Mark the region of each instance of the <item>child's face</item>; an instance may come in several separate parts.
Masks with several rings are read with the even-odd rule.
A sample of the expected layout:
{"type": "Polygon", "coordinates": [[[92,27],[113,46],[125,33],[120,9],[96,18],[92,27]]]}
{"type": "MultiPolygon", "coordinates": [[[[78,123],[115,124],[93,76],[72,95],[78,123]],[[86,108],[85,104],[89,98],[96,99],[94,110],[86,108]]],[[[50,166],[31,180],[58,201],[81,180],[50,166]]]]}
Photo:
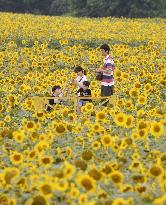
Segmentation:
{"type": "Polygon", "coordinates": [[[83,88],[84,90],[88,89],[88,86],[84,85],[83,84],[83,88]]]}
{"type": "Polygon", "coordinates": [[[81,72],[80,70],[78,73],[77,71],[77,76],[82,76],[83,74],[82,70],[81,72]]]}
{"type": "Polygon", "coordinates": [[[101,49],[101,52],[102,56],[107,56],[108,54],[108,52],[103,49],[101,49]]]}
{"type": "Polygon", "coordinates": [[[54,95],[58,95],[61,94],[62,90],[61,92],[61,89],[56,89],[53,93],[54,95]]]}

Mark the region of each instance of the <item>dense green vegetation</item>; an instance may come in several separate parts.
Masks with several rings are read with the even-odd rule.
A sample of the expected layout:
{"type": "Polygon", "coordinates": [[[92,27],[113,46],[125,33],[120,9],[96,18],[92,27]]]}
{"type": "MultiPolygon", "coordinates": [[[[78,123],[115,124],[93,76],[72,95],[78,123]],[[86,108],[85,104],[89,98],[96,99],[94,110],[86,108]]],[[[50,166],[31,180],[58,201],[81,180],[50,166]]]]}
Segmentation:
{"type": "Polygon", "coordinates": [[[0,0],[0,11],[5,11],[25,13],[31,13],[49,15],[66,15],[79,16],[98,17],[109,16],[122,17],[120,16],[129,17],[165,17],[166,11],[166,0],[0,0]]]}

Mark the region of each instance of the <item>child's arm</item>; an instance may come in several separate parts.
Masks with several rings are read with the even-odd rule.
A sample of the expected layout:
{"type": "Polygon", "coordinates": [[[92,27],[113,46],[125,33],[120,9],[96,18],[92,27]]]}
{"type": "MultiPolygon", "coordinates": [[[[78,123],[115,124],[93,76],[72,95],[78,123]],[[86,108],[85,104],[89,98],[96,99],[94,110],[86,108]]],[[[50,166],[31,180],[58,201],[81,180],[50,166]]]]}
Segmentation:
{"type": "Polygon", "coordinates": [[[81,88],[77,91],[78,97],[82,96],[81,95],[81,88]]]}
{"type": "Polygon", "coordinates": [[[75,80],[73,80],[73,85],[80,86],[78,87],[83,87],[83,83],[82,82],[78,82],[75,80]]]}
{"type": "Polygon", "coordinates": [[[108,59],[105,65],[105,67],[99,68],[95,70],[98,72],[103,72],[107,74],[111,74],[114,69],[114,62],[112,58],[111,58],[109,59],[108,59]]]}

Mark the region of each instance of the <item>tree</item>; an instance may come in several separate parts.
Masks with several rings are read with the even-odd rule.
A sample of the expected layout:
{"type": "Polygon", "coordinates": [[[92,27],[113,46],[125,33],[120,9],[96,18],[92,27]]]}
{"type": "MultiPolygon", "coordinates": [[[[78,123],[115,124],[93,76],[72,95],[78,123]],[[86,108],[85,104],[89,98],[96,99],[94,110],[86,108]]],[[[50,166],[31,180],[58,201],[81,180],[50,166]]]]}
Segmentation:
{"type": "Polygon", "coordinates": [[[22,12],[22,13],[26,12],[33,13],[38,13],[48,15],[63,15],[84,16],[95,17],[110,16],[121,17],[119,16],[130,17],[166,17],[166,0],[0,0],[0,10],[3,11],[22,12]]]}
{"type": "Polygon", "coordinates": [[[51,4],[49,11],[49,14],[52,15],[62,15],[66,13],[67,11],[68,13],[69,8],[69,4],[67,0],[54,0],[51,4]]]}

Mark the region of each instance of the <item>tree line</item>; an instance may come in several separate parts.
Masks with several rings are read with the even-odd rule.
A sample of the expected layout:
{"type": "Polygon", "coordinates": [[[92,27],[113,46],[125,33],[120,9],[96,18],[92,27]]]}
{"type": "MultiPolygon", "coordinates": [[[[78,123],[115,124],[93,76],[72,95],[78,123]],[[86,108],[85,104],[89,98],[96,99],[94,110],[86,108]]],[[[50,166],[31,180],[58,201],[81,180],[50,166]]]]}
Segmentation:
{"type": "Polygon", "coordinates": [[[116,17],[129,17],[133,18],[152,17],[166,17],[166,0],[0,0],[0,11],[14,12],[23,13],[29,13],[45,15],[53,15],[57,16],[61,15],[74,16],[101,17],[113,16],[116,17]]]}

